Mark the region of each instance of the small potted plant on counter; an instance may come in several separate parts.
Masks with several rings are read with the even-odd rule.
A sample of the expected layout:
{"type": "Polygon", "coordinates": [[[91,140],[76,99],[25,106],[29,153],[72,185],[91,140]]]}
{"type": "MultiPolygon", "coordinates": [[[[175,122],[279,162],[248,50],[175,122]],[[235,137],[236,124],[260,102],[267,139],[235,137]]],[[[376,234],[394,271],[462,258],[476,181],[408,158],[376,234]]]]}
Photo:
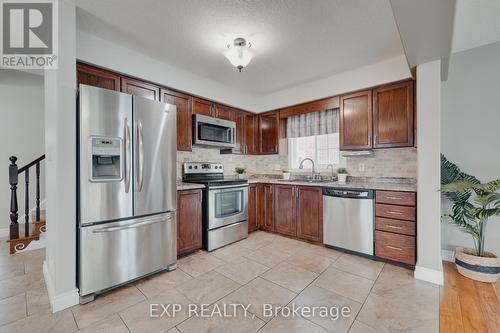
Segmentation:
{"type": "Polygon", "coordinates": [[[345,184],[347,180],[347,178],[348,172],[346,168],[338,168],[337,170],[337,174],[338,182],[341,184],[345,184]]]}
{"type": "Polygon", "coordinates": [[[290,179],[291,175],[290,170],[288,168],[284,168],[282,169],[283,179],[288,180],[290,179]]]}
{"type": "Polygon", "coordinates": [[[441,190],[444,196],[452,202],[452,210],[450,214],[446,214],[443,216],[464,232],[472,236],[474,244],[474,249],[469,248],[457,247],[455,251],[455,261],[458,272],[471,279],[483,282],[496,282],[500,273],[500,260],[495,254],[485,251],[485,240],[488,218],[500,215],[500,179],[483,184],[476,178],[463,172],[453,163],[449,161],[442,155],[441,160],[441,190]]]}
{"type": "Polygon", "coordinates": [[[237,176],[237,178],[242,179],[244,178],[244,175],[246,171],[246,168],[240,167],[236,167],[235,170],[235,172],[237,176]]]}

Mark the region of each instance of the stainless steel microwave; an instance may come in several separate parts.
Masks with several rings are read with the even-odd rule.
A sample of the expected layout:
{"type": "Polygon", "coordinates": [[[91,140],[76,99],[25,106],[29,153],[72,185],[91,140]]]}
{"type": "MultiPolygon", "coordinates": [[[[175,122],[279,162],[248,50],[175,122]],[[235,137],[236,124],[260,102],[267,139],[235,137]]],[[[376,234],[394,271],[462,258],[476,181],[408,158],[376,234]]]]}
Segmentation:
{"type": "Polygon", "coordinates": [[[193,117],[193,145],[197,146],[206,147],[231,148],[235,148],[235,141],[236,129],[235,122],[202,115],[196,114],[193,117]]]}

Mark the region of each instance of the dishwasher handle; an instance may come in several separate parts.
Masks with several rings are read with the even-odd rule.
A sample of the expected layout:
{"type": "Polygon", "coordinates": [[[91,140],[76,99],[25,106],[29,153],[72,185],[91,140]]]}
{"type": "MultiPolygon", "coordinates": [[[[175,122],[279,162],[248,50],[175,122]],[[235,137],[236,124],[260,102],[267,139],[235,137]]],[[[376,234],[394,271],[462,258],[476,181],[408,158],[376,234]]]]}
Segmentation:
{"type": "Polygon", "coordinates": [[[374,197],[374,192],[373,190],[361,189],[349,189],[337,188],[333,188],[325,187],[327,188],[323,188],[323,195],[326,196],[343,198],[362,199],[373,199],[374,197]]]}

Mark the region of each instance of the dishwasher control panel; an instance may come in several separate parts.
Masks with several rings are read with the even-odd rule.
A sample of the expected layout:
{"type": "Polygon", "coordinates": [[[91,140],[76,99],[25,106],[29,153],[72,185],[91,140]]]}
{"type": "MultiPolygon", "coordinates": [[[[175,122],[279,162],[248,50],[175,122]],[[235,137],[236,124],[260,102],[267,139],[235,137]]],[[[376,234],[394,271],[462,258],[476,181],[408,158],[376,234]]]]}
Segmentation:
{"type": "Polygon", "coordinates": [[[369,199],[373,199],[374,197],[374,190],[356,189],[331,188],[327,187],[323,189],[323,195],[328,196],[339,197],[352,198],[369,199]]]}

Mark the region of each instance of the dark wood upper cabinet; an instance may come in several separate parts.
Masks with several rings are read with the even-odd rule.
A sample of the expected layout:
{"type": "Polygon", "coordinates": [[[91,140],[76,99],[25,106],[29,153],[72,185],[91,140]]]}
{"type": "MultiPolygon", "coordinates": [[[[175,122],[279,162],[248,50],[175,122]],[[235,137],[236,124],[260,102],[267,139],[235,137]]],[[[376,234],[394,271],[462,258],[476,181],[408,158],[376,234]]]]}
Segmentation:
{"type": "Polygon", "coordinates": [[[191,102],[191,97],[188,95],[165,89],[161,89],[161,94],[163,102],[171,104],[176,105],[177,109],[177,151],[191,151],[192,143],[192,135],[191,102]]]}
{"type": "Polygon", "coordinates": [[[323,208],[322,189],[321,187],[301,186],[296,186],[297,200],[296,216],[297,220],[297,236],[298,238],[314,242],[323,242],[323,208]]]}
{"type": "Polygon", "coordinates": [[[195,97],[193,97],[192,102],[192,114],[198,114],[208,116],[215,116],[214,105],[214,103],[210,101],[195,97]]]}
{"type": "Polygon", "coordinates": [[[259,115],[259,154],[277,154],[279,149],[278,150],[279,134],[279,112],[275,111],[275,112],[268,113],[259,115]]]}
{"type": "Polygon", "coordinates": [[[184,255],[196,251],[202,247],[202,193],[201,189],[196,189],[192,190],[182,190],[177,192],[177,252],[178,256],[184,255]]]}
{"type": "Polygon", "coordinates": [[[245,146],[244,154],[257,154],[258,152],[257,140],[258,130],[258,116],[253,114],[247,113],[245,116],[244,126],[245,126],[245,146]]]}
{"type": "Polygon", "coordinates": [[[373,145],[372,140],[372,90],[368,90],[341,96],[340,101],[340,146],[341,150],[371,149],[373,145]]]}
{"type": "Polygon", "coordinates": [[[254,230],[258,229],[258,221],[257,217],[258,211],[257,205],[258,207],[258,185],[256,184],[249,184],[249,188],[248,209],[248,232],[256,231],[254,230]]]}
{"type": "Polygon", "coordinates": [[[218,104],[215,104],[215,117],[221,119],[230,121],[234,121],[235,109],[230,107],[218,104]]]}
{"type": "Polygon", "coordinates": [[[274,196],[274,230],[279,233],[290,236],[296,236],[297,233],[296,228],[296,220],[295,216],[296,212],[296,187],[292,185],[275,185],[274,188],[275,191],[274,196]]]}
{"type": "Polygon", "coordinates": [[[139,96],[153,100],[160,101],[160,87],[146,82],[126,77],[121,77],[121,91],[135,96],[139,96]]]}
{"type": "Polygon", "coordinates": [[[111,90],[120,91],[120,76],[112,72],[81,63],[77,63],[76,67],[77,71],[77,85],[82,84],[98,87],[111,90]]]}
{"type": "Polygon", "coordinates": [[[413,95],[413,80],[399,83],[386,85],[373,89],[373,129],[374,133],[373,142],[373,148],[406,147],[413,146],[414,132],[414,118],[413,95]]]}

